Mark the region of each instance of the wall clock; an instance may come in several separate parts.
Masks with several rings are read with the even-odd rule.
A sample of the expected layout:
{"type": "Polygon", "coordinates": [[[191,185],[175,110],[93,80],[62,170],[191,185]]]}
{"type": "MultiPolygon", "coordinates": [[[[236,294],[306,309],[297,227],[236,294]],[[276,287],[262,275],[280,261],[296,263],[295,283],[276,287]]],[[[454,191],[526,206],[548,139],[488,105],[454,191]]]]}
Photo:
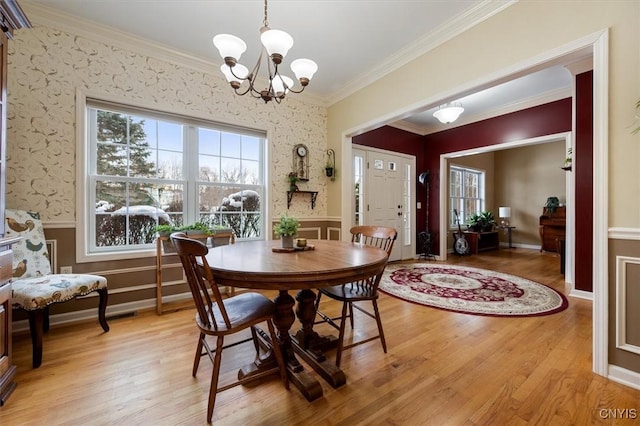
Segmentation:
{"type": "Polygon", "coordinates": [[[293,165],[293,170],[301,181],[309,181],[309,151],[305,144],[296,144],[293,149],[293,165]]]}

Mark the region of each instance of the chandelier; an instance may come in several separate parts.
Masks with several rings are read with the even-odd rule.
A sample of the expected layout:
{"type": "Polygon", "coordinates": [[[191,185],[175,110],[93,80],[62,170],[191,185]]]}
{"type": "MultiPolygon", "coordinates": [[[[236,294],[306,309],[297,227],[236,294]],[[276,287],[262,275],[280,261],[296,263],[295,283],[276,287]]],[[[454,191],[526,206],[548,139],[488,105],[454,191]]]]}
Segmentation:
{"type": "Polygon", "coordinates": [[[299,90],[293,90],[294,83],[292,79],[280,73],[279,66],[293,44],[293,38],[287,33],[283,31],[269,28],[267,17],[267,0],[264,0],[264,15],[263,26],[260,30],[262,47],[261,52],[253,69],[249,72],[248,68],[239,63],[240,56],[246,51],[247,47],[246,43],[238,37],[228,34],[218,34],[213,39],[213,43],[218,50],[225,63],[220,68],[236,94],[241,95],[249,94],[254,97],[268,102],[274,100],[279,104],[289,91],[296,93],[301,93],[309,83],[317,69],[317,64],[309,59],[298,59],[293,61],[290,66],[301,86],[299,90]],[[266,69],[268,77],[268,86],[261,90],[256,88],[258,76],[265,53],[267,57],[266,62],[266,69]]]}
{"type": "Polygon", "coordinates": [[[451,103],[440,106],[433,114],[441,123],[448,124],[454,122],[462,113],[465,109],[458,103],[451,103]]]}

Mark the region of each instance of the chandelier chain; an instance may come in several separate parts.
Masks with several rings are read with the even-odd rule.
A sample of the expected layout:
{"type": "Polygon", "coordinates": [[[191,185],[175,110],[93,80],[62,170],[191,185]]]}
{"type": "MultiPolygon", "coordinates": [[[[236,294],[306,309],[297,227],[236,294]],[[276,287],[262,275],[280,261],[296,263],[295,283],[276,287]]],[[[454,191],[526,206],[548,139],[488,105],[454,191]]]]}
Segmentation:
{"type": "Polygon", "coordinates": [[[264,27],[269,27],[269,24],[267,14],[267,0],[265,0],[264,3],[264,17],[263,24],[264,22],[264,27]]]}

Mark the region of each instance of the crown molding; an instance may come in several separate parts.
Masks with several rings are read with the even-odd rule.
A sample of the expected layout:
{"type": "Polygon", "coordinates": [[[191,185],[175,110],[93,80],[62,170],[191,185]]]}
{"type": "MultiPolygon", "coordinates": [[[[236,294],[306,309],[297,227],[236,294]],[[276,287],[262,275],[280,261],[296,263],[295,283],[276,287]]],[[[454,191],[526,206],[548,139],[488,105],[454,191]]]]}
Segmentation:
{"type": "Polygon", "coordinates": [[[432,31],[390,56],[384,61],[371,69],[366,73],[359,76],[344,84],[341,88],[326,97],[326,101],[329,106],[347,97],[378,80],[384,76],[400,68],[415,59],[423,55],[476,25],[516,3],[519,0],[482,0],[463,13],[454,17],[436,28],[432,31]]]}

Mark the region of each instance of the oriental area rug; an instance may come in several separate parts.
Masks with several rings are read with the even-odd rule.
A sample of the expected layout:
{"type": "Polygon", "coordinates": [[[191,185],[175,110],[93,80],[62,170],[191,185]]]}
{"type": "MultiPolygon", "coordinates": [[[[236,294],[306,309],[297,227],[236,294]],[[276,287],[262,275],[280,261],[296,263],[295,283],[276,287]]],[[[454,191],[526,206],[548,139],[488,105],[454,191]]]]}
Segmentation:
{"type": "Polygon", "coordinates": [[[493,271],[474,268],[441,264],[410,264],[398,265],[388,264],[379,286],[379,290],[385,293],[407,301],[449,311],[478,315],[509,317],[521,317],[547,315],[559,312],[567,308],[568,302],[564,296],[555,290],[542,284],[519,277],[493,271]]]}

